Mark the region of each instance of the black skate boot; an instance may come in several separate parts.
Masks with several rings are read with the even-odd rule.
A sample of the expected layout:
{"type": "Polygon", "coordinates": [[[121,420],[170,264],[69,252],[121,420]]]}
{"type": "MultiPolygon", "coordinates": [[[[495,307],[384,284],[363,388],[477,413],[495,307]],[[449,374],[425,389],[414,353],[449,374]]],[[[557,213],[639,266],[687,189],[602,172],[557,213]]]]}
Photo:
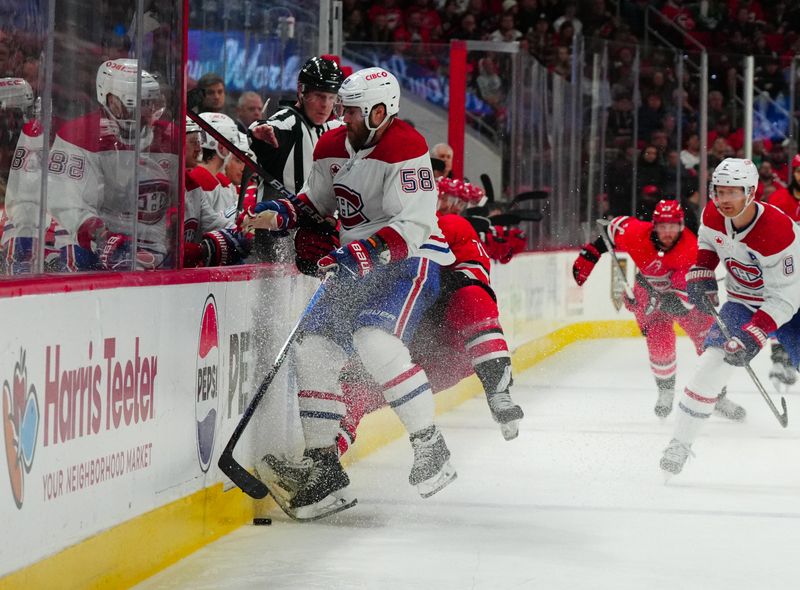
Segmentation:
{"type": "Polygon", "coordinates": [[[512,440],[518,436],[519,430],[519,422],[525,416],[520,406],[516,405],[511,398],[509,390],[499,392],[486,394],[488,403],[494,420],[500,425],[501,432],[505,440],[512,440]]]}
{"type": "Polygon", "coordinates": [[[457,475],[455,471],[449,463],[450,453],[442,435],[436,426],[432,426],[414,433],[410,437],[414,454],[414,462],[409,477],[409,483],[417,487],[418,491],[423,498],[432,496],[453,481],[457,475]]]}
{"type": "Polygon", "coordinates": [[[307,456],[302,457],[299,461],[293,461],[268,454],[263,457],[261,462],[256,465],[256,475],[269,487],[277,485],[291,495],[297,492],[303,485],[307,479],[313,466],[313,460],[307,456]]]}
{"type": "Polygon", "coordinates": [[[746,410],[741,406],[731,401],[727,397],[727,390],[724,386],[716,403],[714,409],[714,413],[718,415],[734,421],[741,422],[745,420],[746,416],[746,410]]]}
{"type": "Polygon", "coordinates": [[[771,360],[773,364],[770,370],[769,377],[775,388],[780,394],[788,393],[789,388],[797,382],[798,374],[796,368],[792,365],[790,357],[788,353],[780,343],[774,343],[771,348],[771,360]]]}
{"type": "Polygon", "coordinates": [[[660,462],[660,467],[668,476],[680,474],[689,456],[695,456],[691,449],[691,445],[683,443],[677,439],[673,438],[666,449],[660,462]]]}
{"type": "Polygon", "coordinates": [[[323,449],[314,449],[307,451],[307,456],[314,462],[306,480],[302,486],[292,498],[288,508],[293,512],[290,516],[298,520],[314,520],[328,516],[354,506],[358,500],[346,497],[345,490],[350,482],[348,476],[341,466],[335,447],[331,447],[323,449]]]}

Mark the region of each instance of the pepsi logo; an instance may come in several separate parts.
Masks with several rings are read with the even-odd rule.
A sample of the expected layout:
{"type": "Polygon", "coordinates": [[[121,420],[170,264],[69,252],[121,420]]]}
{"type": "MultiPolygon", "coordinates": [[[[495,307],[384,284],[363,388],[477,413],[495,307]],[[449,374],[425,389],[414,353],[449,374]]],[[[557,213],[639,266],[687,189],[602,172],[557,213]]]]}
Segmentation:
{"type": "Polygon", "coordinates": [[[220,339],[217,308],[213,294],[209,294],[205,302],[201,321],[198,347],[195,410],[196,420],[196,433],[198,457],[202,471],[206,472],[210,465],[213,453],[218,412],[219,390],[220,339]]]}
{"type": "Polygon", "coordinates": [[[738,260],[729,258],[725,262],[728,271],[735,280],[745,287],[751,289],[761,289],[764,285],[762,269],[757,265],[747,265],[738,260]]]}

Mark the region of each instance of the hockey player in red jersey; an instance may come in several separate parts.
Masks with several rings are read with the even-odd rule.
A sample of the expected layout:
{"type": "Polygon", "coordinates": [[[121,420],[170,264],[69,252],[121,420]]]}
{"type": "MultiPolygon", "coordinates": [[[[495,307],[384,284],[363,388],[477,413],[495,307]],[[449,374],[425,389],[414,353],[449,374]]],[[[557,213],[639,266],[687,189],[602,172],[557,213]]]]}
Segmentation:
{"type": "Polygon", "coordinates": [[[372,378],[382,385],[383,395],[409,433],[414,458],[409,480],[424,498],[435,494],[457,477],[449,461],[450,454],[441,431],[435,426],[432,392],[425,372],[411,360],[408,346],[425,311],[438,297],[440,268],[453,263],[454,257],[436,223],[436,192],[427,144],[421,135],[398,117],[400,93],[398,79],[382,68],[368,68],[350,75],[339,89],[344,126],[323,134],[316,145],[311,170],[300,194],[293,198],[258,202],[250,228],[282,231],[296,227],[301,216],[314,218],[339,213],[341,246],[318,261],[320,272],[334,274],[303,319],[303,331],[295,349],[300,417],[308,456],[314,463],[307,480],[290,498],[286,507],[297,518],[318,518],[355,505],[355,500],[346,496],[349,479],[338,460],[335,442],[345,407],[338,376],[350,353],[356,353],[372,378]],[[319,370],[320,359],[324,359],[325,370],[319,370]]]}
{"type": "MultiPolygon", "coordinates": [[[[687,302],[686,273],[695,263],[697,254],[697,240],[695,235],[684,226],[684,214],[678,201],[662,200],[656,205],[651,223],[626,216],[614,217],[607,227],[608,237],[615,248],[630,254],[638,269],[633,301],[625,301],[626,306],[633,313],[646,340],[651,368],[657,387],[658,395],[654,411],[658,417],[664,418],[671,412],[675,393],[676,357],[676,340],[673,324],[678,323],[692,340],[699,355],[702,351],[704,339],[714,319],[687,302]]],[[[607,249],[601,236],[595,242],[585,244],[573,266],[573,275],[578,285],[583,285],[600,257],[607,249]]],[[[744,420],[745,410],[722,395],[715,409],[722,415],[735,420],[744,420]]]]}
{"type": "Polygon", "coordinates": [[[755,196],[759,178],[757,169],[749,159],[727,158],[712,173],[709,202],[703,212],[698,238],[699,248],[696,264],[686,275],[689,301],[699,309],[708,312],[719,303],[715,269],[721,260],[727,271],[725,282],[728,299],[719,311],[730,337],[715,323],[710,330],[696,370],[681,396],[673,437],[663,454],[659,467],[667,474],[679,474],[692,451],[691,447],[734,368],[747,365],[767,342],[768,334],[774,332],[789,354],[795,367],[800,361],[800,274],[796,267],[800,254],[800,228],[787,216],[776,208],[756,202],[755,196]]]}

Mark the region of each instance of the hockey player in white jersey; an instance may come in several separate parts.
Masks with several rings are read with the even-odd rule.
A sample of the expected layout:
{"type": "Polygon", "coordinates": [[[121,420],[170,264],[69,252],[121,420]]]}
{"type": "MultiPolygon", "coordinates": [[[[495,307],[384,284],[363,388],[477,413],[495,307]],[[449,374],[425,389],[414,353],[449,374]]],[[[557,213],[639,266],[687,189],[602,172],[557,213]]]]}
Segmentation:
{"type": "MultiPolygon", "coordinates": [[[[5,218],[0,233],[0,266],[6,274],[14,275],[30,273],[36,271],[39,253],[42,166],[41,161],[44,143],[43,127],[38,118],[37,102],[29,83],[21,78],[0,78],[0,121],[18,121],[21,125],[11,161],[5,197],[5,218]]],[[[64,271],[60,264],[59,249],[68,243],[66,230],[58,225],[48,213],[44,217],[45,228],[44,271],[64,271]]]]}
{"type": "Polygon", "coordinates": [[[125,270],[134,267],[145,269],[161,268],[172,252],[168,238],[167,212],[176,200],[178,154],[174,142],[174,126],[160,119],[164,109],[164,101],[158,83],[152,75],[139,69],[135,58],[104,61],[97,70],[96,95],[100,106],[98,110],[63,124],[56,135],[48,164],[48,205],[52,214],[66,228],[77,243],[75,259],[67,261],[79,269],[125,270]],[[137,104],[137,83],[141,88],[141,103],[137,104]],[[137,141],[140,154],[136,162],[137,141]],[[136,119],[137,106],[140,118],[136,119]]]}
{"type": "MultiPolygon", "coordinates": [[[[230,217],[231,221],[235,222],[235,209],[237,202],[237,196],[235,190],[229,186],[225,186],[220,180],[219,175],[233,156],[231,152],[209,134],[201,132],[201,140],[202,156],[199,164],[190,173],[195,182],[202,187],[213,210],[225,213],[230,217]]],[[[246,138],[239,132],[234,120],[222,113],[205,112],[199,115],[202,119],[229,141],[244,151],[248,148],[246,138]]]]}
{"type": "Polygon", "coordinates": [[[790,355],[795,368],[800,360],[800,273],[796,267],[800,258],[800,231],[790,218],[776,208],[756,202],[755,197],[759,176],[756,167],[750,160],[727,158],[713,171],[709,193],[711,197],[703,213],[699,231],[697,264],[686,274],[689,301],[700,309],[709,311],[718,304],[718,288],[714,270],[721,261],[727,270],[725,281],[728,299],[720,310],[720,315],[732,338],[726,339],[717,323],[711,327],[695,373],[689,381],[680,402],[673,438],[664,452],[659,466],[668,474],[679,474],[692,451],[691,447],[704,423],[711,414],[720,392],[736,366],[744,366],[763,348],[770,333],[774,333],[790,355]]]}
{"type": "MultiPolygon", "coordinates": [[[[321,273],[336,273],[334,278],[326,282],[324,295],[306,316],[295,352],[300,414],[306,445],[306,455],[314,464],[304,485],[293,494],[286,508],[297,519],[318,518],[356,504],[345,492],[350,480],[339,463],[335,441],[345,408],[338,376],[349,354],[355,352],[359,357],[410,434],[414,457],[409,480],[424,498],[435,494],[456,477],[443,436],[433,422],[434,407],[431,388],[423,369],[412,363],[407,346],[425,309],[437,298],[440,266],[451,264],[455,259],[436,222],[437,193],[426,142],[416,130],[398,118],[400,90],[396,77],[381,68],[366,68],[347,77],[339,91],[345,126],[325,133],[316,145],[311,173],[298,197],[258,203],[253,226],[274,231],[293,228],[308,211],[327,217],[338,211],[342,246],[317,262],[321,273]]],[[[259,468],[267,472],[265,484],[271,485],[268,456],[259,468]]]]}

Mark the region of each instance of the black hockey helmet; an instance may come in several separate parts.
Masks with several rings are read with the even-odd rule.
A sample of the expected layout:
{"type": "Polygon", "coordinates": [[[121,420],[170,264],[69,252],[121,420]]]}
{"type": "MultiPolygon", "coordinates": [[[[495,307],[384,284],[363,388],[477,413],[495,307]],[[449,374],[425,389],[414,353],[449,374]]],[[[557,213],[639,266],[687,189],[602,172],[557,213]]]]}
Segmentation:
{"type": "Polygon", "coordinates": [[[306,61],[300,70],[298,77],[298,83],[302,93],[311,90],[315,90],[333,93],[337,93],[344,79],[344,75],[342,71],[334,61],[320,57],[312,57],[306,61]]]}

